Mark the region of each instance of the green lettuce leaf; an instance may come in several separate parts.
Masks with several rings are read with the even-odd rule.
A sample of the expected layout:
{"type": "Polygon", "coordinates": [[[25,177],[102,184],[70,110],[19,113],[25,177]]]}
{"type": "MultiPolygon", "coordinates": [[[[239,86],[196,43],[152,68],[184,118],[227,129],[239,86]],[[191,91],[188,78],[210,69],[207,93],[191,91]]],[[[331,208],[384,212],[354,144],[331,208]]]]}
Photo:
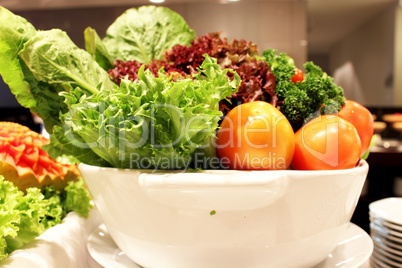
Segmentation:
{"type": "Polygon", "coordinates": [[[15,205],[16,206],[23,195],[21,191],[10,182],[4,181],[2,176],[0,176],[0,260],[8,256],[9,251],[7,248],[7,242],[5,237],[16,237],[19,229],[18,225],[20,221],[20,216],[18,211],[14,210],[15,205]]]}
{"type": "Polygon", "coordinates": [[[99,66],[89,53],[78,48],[65,33],[60,30],[38,31],[27,21],[23,18],[14,14],[5,8],[0,7],[0,55],[0,73],[3,79],[8,85],[20,104],[35,113],[43,119],[48,132],[52,133],[54,126],[61,124],[59,114],[67,112],[67,107],[59,93],[68,89],[72,86],[78,85],[90,92],[97,92],[100,86],[113,87],[114,85],[110,80],[106,71],[99,66]]]}
{"type": "Polygon", "coordinates": [[[50,84],[68,84],[68,86],[79,86],[89,94],[94,94],[98,92],[100,88],[113,89],[114,83],[110,80],[106,71],[97,64],[89,53],[77,47],[71,40],[65,32],[58,29],[54,29],[47,31],[39,31],[25,43],[23,50],[20,51],[20,56],[24,61],[29,69],[34,75],[37,80],[50,84]]]}
{"type": "Polygon", "coordinates": [[[31,98],[44,105],[37,105],[36,108],[41,110],[38,113],[44,120],[46,128],[50,134],[57,132],[57,134],[51,136],[52,146],[45,146],[49,151],[49,155],[55,159],[73,155],[78,162],[89,155],[90,163],[99,165],[105,163],[88,148],[80,148],[69,143],[65,136],[70,132],[64,133],[63,123],[60,119],[60,114],[68,112],[68,108],[61,93],[66,91],[70,91],[72,87],[79,86],[85,93],[90,95],[96,93],[100,90],[111,91],[117,86],[110,80],[106,71],[98,65],[94,58],[87,52],[77,47],[71,40],[65,32],[57,29],[46,31],[42,31],[38,32],[25,43],[24,48],[20,53],[20,57],[26,65],[26,77],[30,76],[31,85],[38,85],[31,93],[31,98]]]}
{"type": "Polygon", "coordinates": [[[111,165],[108,162],[101,158],[88,146],[86,146],[84,141],[79,135],[75,134],[67,124],[62,125],[64,126],[56,126],[53,128],[53,132],[50,138],[51,143],[42,147],[51,157],[61,163],[67,164],[76,163],[85,163],[91,165],[98,166],[102,166],[106,167],[111,165]]]}
{"type": "Polygon", "coordinates": [[[189,27],[184,19],[177,13],[165,7],[157,6],[140,6],[142,7],[128,9],[119,17],[115,21],[106,31],[106,35],[103,41],[113,59],[126,60],[135,60],[142,63],[148,63],[153,59],[162,59],[164,51],[171,48],[176,44],[189,45],[196,36],[194,31],[189,27]]]}
{"type": "Polygon", "coordinates": [[[89,192],[85,186],[83,178],[76,181],[70,181],[65,189],[65,191],[62,196],[63,198],[63,207],[64,211],[68,213],[68,212],[73,211],[79,215],[83,217],[88,217],[89,213],[92,208],[91,201],[91,197],[89,192]]]}
{"type": "Polygon", "coordinates": [[[59,112],[65,112],[66,107],[62,98],[58,94],[62,89],[61,84],[50,85],[36,80],[25,64],[18,56],[26,42],[37,33],[33,25],[21,17],[14,14],[2,7],[0,7],[0,64],[0,73],[5,83],[6,82],[20,104],[40,116],[44,120],[47,130],[51,133],[52,126],[59,123],[59,112]]]}
{"type": "Polygon", "coordinates": [[[87,27],[84,32],[85,47],[86,51],[92,55],[92,56],[98,63],[103,69],[108,70],[113,68],[113,59],[110,55],[105,44],[102,41],[102,40],[97,33],[96,30],[90,27],[87,27]]]}
{"type": "Polygon", "coordinates": [[[38,188],[28,188],[26,193],[22,192],[11,182],[4,180],[3,176],[0,176],[0,260],[4,259],[15,250],[20,248],[30,242],[49,228],[62,222],[62,220],[68,212],[73,211],[77,212],[80,216],[87,217],[92,206],[89,197],[89,193],[85,187],[81,177],[78,181],[70,182],[63,193],[55,190],[53,186],[47,187],[42,190],[38,188]]]}
{"type": "Polygon", "coordinates": [[[18,55],[26,41],[36,33],[35,27],[23,18],[15,15],[8,10],[0,6],[0,24],[1,28],[0,35],[0,72],[5,83],[7,83],[19,101],[23,103],[24,106],[29,107],[36,107],[36,102],[29,93],[30,84],[25,81],[18,55]]]}
{"type": "Polygon", "coordinates": [[[72,136],[71,143],[83,147],[88,146],[101,158],[105,160],[113,167],[126,168],[139,168],[180,169],[188,167],[194,159],[194,152],[199,148],[208,148],[222,114],[219,110],[219,101],[237,91],[240,81],[239,76],[234,72],[234,79],[230,80],[227,74],[229,69],[221,70],[215,59],[205,55],[206,59],[193,79],[185,79],[177,81],[172,81],[171,77],[161,73],[156,78],[149,70],[139,69],[139,80],[135,82],[123,80],[119,88],[113,92],[102,90],[98,93],[87,97],[79,87],[72,92],[64,93],[67,103],[70,108],[68,113],[63,115],[63,120],[69,128],[70,132],[78,135],[79,140],[72,136]]]}
{"type": "Polygon", "coordinates": [[[49,201],[44,199],[44,197],[39,188],[28,188],[26,195],[21,196],[18,201],[19,201],[14,207],[10,207],[11,209],[19,212],[19,219],[17,227],[18,229],[17,237],[7,236],[6,235],[5,239],[7,243],[7,247],[10,252],[21,247],[31,241],[36,237],[45,231],[45,226],[40,221],[48,216],[49,201]]]}
{"type": "Polygon", "coordinates": [[[6,257],[8,254],[29,242],[45,231],[45,227],[40,221],[48,216],[49,201],[45,199],[39,188],[28,188],[26,195],[11,183],[5,180],[0,176],[0,211],[4,218],[2,216],[2,224],[0,225],[1,243],[2,246],[0,259],[6,257]]]}

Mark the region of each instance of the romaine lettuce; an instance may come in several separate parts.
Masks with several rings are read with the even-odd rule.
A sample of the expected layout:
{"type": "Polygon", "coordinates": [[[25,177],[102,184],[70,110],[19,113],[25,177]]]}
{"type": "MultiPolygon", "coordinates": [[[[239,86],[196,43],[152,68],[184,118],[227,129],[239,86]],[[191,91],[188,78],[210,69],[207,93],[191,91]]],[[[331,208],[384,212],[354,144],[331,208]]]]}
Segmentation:
{"type": "Polygon", "coordinates": [[[92,56],[98,63],[103,69],[108,70],[113,68],[114,67],[113,62],[114,60],[111,55],[110,55],[106,46],[102,41],[101,38],[96,31],[96,30],[90,27],[87,27],[84,32],[85,47],[86,51],[92,55],[92,56]]]}
{"type": "Polygon", "coordinates": [[[106,71],[95,62],[90,54],[76,46],[71,40],[65,32],[58,29],[53,29],[48,31],[39,31],[26,42],[19,55],[37,80],[49,84],[66,84],[70,87],[78,86],[85,90],[87,94],[92,94],[96,93],[103,88],[110,90],[116,85],[110,80],[106,71]]]}
{"type": "Polygon", "coordinates": [[[33,25],[23,18],[14,14],[5,8],[0,6],[0,63],[0,73],[5,83],[7,83],[13,93],[21,105],[28,108],[33,112],[39,115],[44,120],[46,128],[51,133],[52,127],[60,122],[58,115],[60,111],[66,111],[66,106],[63,102],[63,98],[57,94],[63,89],[62,84],[54,84],[52,85],[38,81],[29,70],[26,65],[19,56],[19,54],[27,41],[37,33],[33,25]]]}

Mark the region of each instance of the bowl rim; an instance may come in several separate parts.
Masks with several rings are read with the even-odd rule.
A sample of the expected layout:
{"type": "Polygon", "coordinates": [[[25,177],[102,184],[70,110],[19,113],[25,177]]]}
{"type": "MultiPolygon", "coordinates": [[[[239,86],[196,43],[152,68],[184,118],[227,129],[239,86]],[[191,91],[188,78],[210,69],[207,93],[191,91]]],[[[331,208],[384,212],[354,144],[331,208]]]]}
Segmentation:
{"type": "Polygon", "coordinates": [[[313,175],[315,176],[320,174],[324,175],[335,174],[350,174],[351,171],[357,173],[367,173],[369,168],[368,162],[364,159],[360,159],[356,166],[352,168],[348,169],[319,170],[296,170],[292,169],[282,170],[241,170],[219,169],[191,170],[193,169],[173,170],[151,169],[132,169],[126,168],[106,167],[91,165],[83,163],[78,163],[78,168],[80,171],[85,168],[87,170],[107,170],[116,172],[118,171],[138,173],[145,174],[164,175],[169,174],[178,174],[182,173],[191,174],[232,174],[253,173],[256,175],[261,175],[265,173],[272,175],[276,173],[284,174],[283,173],[295,175],[299,173],[305,175],[313,175]]]}

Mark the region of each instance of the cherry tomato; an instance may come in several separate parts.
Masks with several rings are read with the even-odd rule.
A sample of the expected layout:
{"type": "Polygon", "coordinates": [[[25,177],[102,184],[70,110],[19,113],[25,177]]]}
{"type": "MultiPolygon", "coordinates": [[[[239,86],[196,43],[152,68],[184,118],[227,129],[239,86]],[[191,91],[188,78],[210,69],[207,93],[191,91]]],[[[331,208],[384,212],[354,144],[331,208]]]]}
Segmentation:
{"type": "Polygon", "coordinates": [[[291,77],[291,81],[295,84],[297,83],[295,82],[302,82],[304,79],[304,73],[299,69],[297,68],[293,70],[295,71],[295,72],[292,78],[291,77]]]}
{"type": "Polygon", "coordinates": [[[311,120],[298,130],[295,134],[295,150],[292,163],[292,168],[299,170],[322,170],[345,169],[354,167],[358,162],[360,158],[361,144],[356,128],[349,122],[335,115],[322,115],[311,120]]]}
{"type": "Polygon", "coordinates": [[[231,169],[252,170],[263,170],[261,169],[278,170],[286,169],[290,166],[294,150],[294,132],[287,118],[276,108],[267,102],[259,101],[245,103],[237,106],[229,112],[222,122],[219,130],[217,134],[217,153],[224,167],[231,169]]]}
{"type": "Polygon", "coordinates": [[[359,135],[362,144],[360,157],[368,150],[370,145],[372,137],[374,133],[374,119],[371,113],[367,108],[355,101],[350,100],[346,100],[345,105],[341,107],[341,111],[337,114],[342,118],[348,121],[354,125],[359,135]]]}

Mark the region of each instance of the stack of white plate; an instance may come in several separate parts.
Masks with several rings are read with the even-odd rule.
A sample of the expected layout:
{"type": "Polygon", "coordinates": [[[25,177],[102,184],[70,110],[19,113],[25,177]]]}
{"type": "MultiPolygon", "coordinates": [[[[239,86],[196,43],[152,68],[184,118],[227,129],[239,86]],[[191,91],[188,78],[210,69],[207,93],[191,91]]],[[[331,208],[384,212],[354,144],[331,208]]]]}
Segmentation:
{"type": "Polygon", "coordinates": [[[371,203],[369,206],[370,228],[370,234],[374,244],[373,253],[371,257],[371,266],[375,268],[377,267],[386,268],[402,267],[402,198],[386,198],[371,203]]]}

